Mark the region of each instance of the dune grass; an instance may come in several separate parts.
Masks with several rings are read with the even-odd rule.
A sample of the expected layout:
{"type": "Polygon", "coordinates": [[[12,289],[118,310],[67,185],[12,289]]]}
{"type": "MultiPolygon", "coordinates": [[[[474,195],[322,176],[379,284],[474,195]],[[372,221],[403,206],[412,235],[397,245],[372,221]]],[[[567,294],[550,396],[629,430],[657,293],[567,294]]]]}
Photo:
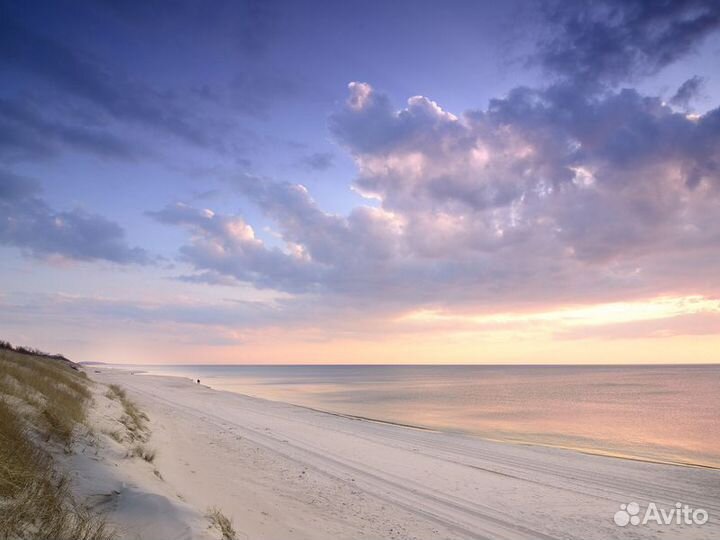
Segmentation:
{"type": "Polygon", "coordinates": [[[146,441],[148,437],[147,423],[149,419],[147,415],[131,400],[127,396],[125,390],[119,386],[114,384],[109,384],[106,396],[111,399],[115,399],[119,401],[123,407],[124,413],[120,420],[125,427],[132,441],[138,440],[141,441],[146,441]]]}
{"type": "Polygon", "coordinates": [[[237,540],[237,534],[233,527],[232,520],[223,514],[218,508],[212,507],[207,511],[207,517],[213,527],[217,528],[221,532],[223,540],[237,540]]]}
{"type": "Polygon", "coordinates": [[[129,455],[132,457],[139,457],[146,461],[150,463],[154,462],[156,455],[156,451],[141,444],[135,444],[130,450],[129,455]]]}
{"type": "Polygon", "coordinates": [[[25,403],[38,413],[38,417],[46,425],[40,431],[48,438],[52,438],[64,444],[70,444],[74,428],[85,421],[86,412],[85,408],[91,394],[88,388],[85,374],[70,368],[62,362],[47,358],[28,355],[6,350],[0,350],[0,395],[12,396],[25,403]]]}
{"type": "Polygon", "coordinates": [[[68,364],[59,360],[0,348],[0,538],[27,539],[86,540],[106,540],[114,537],[103,521],[73,499],[68,478],[54,470],[51,449],[53,445],[59,445],[66,451],[70,451],[78,426],[86,420],[86,407],[91,395],[84,374],[71,368],[68,364]]]}

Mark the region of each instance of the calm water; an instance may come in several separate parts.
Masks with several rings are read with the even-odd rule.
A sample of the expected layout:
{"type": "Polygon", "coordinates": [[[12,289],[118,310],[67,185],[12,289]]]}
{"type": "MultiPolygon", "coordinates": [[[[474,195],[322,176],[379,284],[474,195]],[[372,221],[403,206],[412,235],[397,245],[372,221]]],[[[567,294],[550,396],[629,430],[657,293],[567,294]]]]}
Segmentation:
{"type": "Polygon", "coordinates": [[[142,366],[148,372],[196,377],[211,387],[336,412],[436,429],[470,433],[497,440],[559,446],[637,458],[720,467],[720,366],[601,366],[206,366],[142,366]]]}

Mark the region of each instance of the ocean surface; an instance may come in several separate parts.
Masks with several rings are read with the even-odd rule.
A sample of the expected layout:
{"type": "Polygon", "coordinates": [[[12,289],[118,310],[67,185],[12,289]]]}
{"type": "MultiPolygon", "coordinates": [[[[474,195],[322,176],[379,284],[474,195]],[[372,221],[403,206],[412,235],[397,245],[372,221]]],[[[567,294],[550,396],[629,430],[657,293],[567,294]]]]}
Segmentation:
{"type": "Polygon", "coordinates": [[[582,451],[631,458],[720,468],[720,366],[341,366],[132,366],[149,373],[192,377],[211,387],[332,412],[433,429],[471,434],[495,440],[570,448],[582,451]]]}

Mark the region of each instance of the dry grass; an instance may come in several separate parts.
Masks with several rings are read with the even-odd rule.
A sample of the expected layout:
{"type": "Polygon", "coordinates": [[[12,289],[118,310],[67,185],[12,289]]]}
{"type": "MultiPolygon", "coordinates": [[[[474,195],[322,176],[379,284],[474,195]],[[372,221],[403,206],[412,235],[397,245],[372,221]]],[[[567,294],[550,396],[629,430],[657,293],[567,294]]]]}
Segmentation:
{"type": "Polygon", "coordinates": [[[82,375],[60,361],[7,350],[0,350],[0,538],[76,540],[105,540],[114,537],[103,521],[73,499],[67,477],[54,471],[52,457],[41,441],[60,443],[69,451],[77,425],[85,421],[85,408],[91,394],[82,375]]]}
{"type": "Polygon", "coordinates": [[[153,462],[156,456],[156,451],[141,444],[136,444],[130,449],[129,456],[132,457],[139,457],[148,462],[151,463],[153,462]]]}
{"type": "Polygon", "coordinates": [[[37,357],[6,350],[0,350],[0,394],[17,398],[24,402],[37,412],[39,420],[44,424],[43,434],[66,445],[70,443],[74,428],[85,421],[86,405],[91,395],[85,378],[62,362],[41,357],[37,357]]]}
{"type": "Polygon", "coordinates": [[[221,533],[224,540],[237,540],[237,534],[233,527],[232,520],[227,517],[217,508],[213,507],[208,510],[207,517],[213,527],[216,527],[221,533]]]}
{"type": "Polygon", "coordinates": [[[131,440],[135,440],[146,441],[148,437],[147,423],[149,419],[147,415],[139,409],[133,401],[128,398],[124,389],[114,384],[109,384],[106,396],[111,399],[115,399],[119,401],[123,407],[124,414],[119,420],[125,427],[131,440]]]}
{"type": "Polygon", "coordinates": [[[124,440],[124,436],[123,435],[119,430],[115,430],[111,431],[109,430],[105,430],[107,431],[102,431],[118,443],[122,444],[124,440]]]}
{"type": "Polygon", "coordinates": [[[110,384],[108,387],[108,391],[106,394],[107,397],[111,399],[118,399],[122,400],[127,398],[126,392],[123,388],[118,385],[114,384],[110,384]]]}

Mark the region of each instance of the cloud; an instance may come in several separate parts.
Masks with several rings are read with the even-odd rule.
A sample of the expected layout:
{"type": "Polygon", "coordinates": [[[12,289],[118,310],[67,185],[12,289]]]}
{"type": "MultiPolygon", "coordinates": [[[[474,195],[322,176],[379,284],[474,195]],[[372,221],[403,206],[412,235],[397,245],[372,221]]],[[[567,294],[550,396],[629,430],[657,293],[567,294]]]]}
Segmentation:
{"type": "Polygon", "coordinates": [[[278,26],[286,15],[280,6],[260,0],[218,0],[211,11],[205,6],[191,0],[127,0],[120,2],[109,0],[89,2],[93,7],[100,5],[112,13],[130,23],[157,32],[159,20],[165,25],[181,26],[191,21],[193,25],[193,40],[209,35],[215,36],[222,32],[227,34],[235,52],[241,51],[256,55],[264,52],[280,30],[278,26]]]}
{"type": "Polygon", "coordinates": [[[60,294],[45,295],[39,294],[24,298],[14,298],[16,314],[32,314],[52,315],[68,313],[103,321],[130,321],[134,324],[163,323],[173,323],[189,325],[245,326],[262,325],[282,320],[282,316],[277,313],[277,309],[265,302],[249,302],[226,301],[217,303],[203,302],[156,302],[139,299],[128,300],[123,298],[80,296],[60,294]]]}
{"type": "Polygon", "coordinates": [[[669,338],[677,336],[712,336],[720,334],[720,313],[698,313],[696,314],[680,315],[670,318],[658,320],[628,322],[585,328],[566,329],[556,334],[559,339],[577,339],[618,340],[656,338],[669,338]]]}
{"type": "Polygon", "coordinates": [[[348,107],[333,117],[331,124],[336,135],[355,157],[361,172],[356,184],[360,192],[383,201],[384,208],[408,210],[432,207],[450,212],[510,208],[516,203],[535,204],[550,209],[551,203],[566,194],[590,202],[585,196],[611,194],[616,188],[657,184],[657,168],[667,180],[667,190],[677,189],[678,180],[692,187],[706,181],[711,188],[715,185],[720,134],[717,129],[720,110],[713,110],[700,117],[690,118],[664,105],[660,99],[642,96],[632,89],[588,97],[559,84],[543,90],[516,88],[506,98],[492,100],[487,111],[469,111],[462,119],[444,111],[429,99],[418,97],[410,98],[405,109],[393,111],[383,105],[380,112],[375,104],[385,102],[388,98],[371,95],[363,108],[348,107]],[[384,126],[378,136],[371,135],[379,122],[384,126]]]}
{"type": "Polygon", "coordinates": [[[154,216],[164,222],[185,226],[192,232],[191,242],[182,249],[183,257],[198,270],[302,296],[310,294],[333,306],[348,304],[374,312],[440,305],[455,310],[474,305],[485,309],[553,302],[594,302],[616,298],[653,296],[668,290],[693,293],[700,282],[708,292],[720,292],[717,250],[720,245],[720,175],[720,109],[696,117],[680,113],[658,99],[627,89],[583,96],[562,83],[545,89],[517,88],[487,108],[454,115],[424,96],[411,97],[404,108],[394,109],[388,98],[365,83],[353,83],[347,104],[331,118],[331,131],[356,162],[359,171],[353,187],[371,201],[341,216],[323,211],[302,185],[244,176],[234,186],[275,224],[283,248],[269,248],[240,216],[225,216],[187,207],[172,207],[154,216]]]}
{"type": "Polygon", "coordinates": [[[346,102],[346,107],[330,118],[330,129],[340,142],[346,142],[359,152],[368,153],[398,149],[402,145],[415,144],[413,145],[433,144],[433,136],[445,131],[456,129],[455,116],[444,111],[434,102],[422,96],[416,96],[409,99],[407,109],[395,112],[387,95],[374,92],[368,83],[353,82],[348,85],[350,95],[346,102]]]}
{"type": "Polygon", "coordinates": [[[670,104],[684,109],[688,109],[691,101],[698,96],[704,84],[704,79],[698,76],[694,76],[687,80],[679,87],[677,91],[670,100],[670,104]]]}
{"type": "Polygon", "coordinates": [[[131,159],[159,154],[177,142],[235,159],[242,151],[268,143],[251,125],[266,119],[273,104],[293,98],[305,91],[300,72],[287,73],[269,68],[267,62],[256,62],[277,34],[277,25],[286,15],[282,9],[252,0],[218,3],[212,11],[187,0],[169,2],[82,2],[73,11],[44,6],[32,14],[14,5],[0,6],[0,65],[7,83],[2,94],[4,112],[0,117],[0,157],[12,161],[46,158],[67,149],[80,150],[115,159],[131,159]],[[139,43],[145,43],[154,52],[151,59],[134,59],[139,43]],[[103,33],[68,40],[67,35],[81,35],[90,27],[106,29],[103,33]],[[212,69],[195,57],[196,53],[215,58],[212,69]],[[39,19],[55,21],[52,25],[37,25],[39,19]],[[240,114],[254,118],[240,124],[240,114]],[[202,71],[201,82],[192,74],[202,71]],[[191,57],[178,65],[178,58],[191,57]]]}
{"type": "Polygon", "coordinates": [[[106,130],[80,125],[71,125],[61,121],[44,118],[37,106],[30,100],[12,100],[0,99],[0,158],[10,161],[21,159],[35,159],[54,156],[63,148],[72,148],[90,152],[104,158],[125,159],[133,159],[147,154],[147,150],[117,137],[106,130]]]}
{"type": "Polygon", "coordinates": [[[48,206],[44,200],[39,197],[40,187],[31,180],[0,170],[0,244],[17,247],[37,257],[49,257],[56,256],[79,261],[96,261],[100,260],[123,264],[135,263],[146,264],[150,261],[147,253],[140,248],[127,246],[124,232],[120,226],[99,215],[86,212],[78,209],[70,211],[57,211],[48,206]]]}
{"type": "Polygon", "coordinates": [[[259,287],[263,287],[294,291],[305,291],[313,285],[313,275],[315,268],[304,260],[301,253],[286,253],[274,248],[269,248],[255,236],[254,230],[240,216],[225,216],[206,209],[198,209],[180,203],[152,212],[147,212],[149,216],[164,224],[181,226],[192,232],[191,242],[181,248],[183,259],[202,272],[190,278],[185,275],[184,280],[192,279],[196,281],[219,282],[220,275],[252,283],[259,287]]]}
{"type": "Polygon", "coordinates": [[[544,5],[545,30],[547,37],[540,42],[536,59],[547,71],[586,87],[596,84],[616,84],[635,77],[653,74],[691,52],[710,34],[720,28],[720,4],[714,0],[663,1],[645,0],[583,0],[568,2],[551,0],[544,5]]]}
{"type": "Polygon", "coordinates": [[[303,166],[312,171],[325,171],[332,168],[335,157],[333,153],[327,152],[317,152],[305,156],[301,161],[303,166]]]}
{"type": "Polygon", "coordinates": [[[238,286],[239,282],[231,276],[228,276],[215,271],[204,271],[195,274],[183,275],[175,277],[176,280],[188,283],[195,283],[213,285],[238,286]]]}
{"type": "Polygon", "coordinates": [[[340,216],[322,210],[303,185],[245,176],[236,182],[237,189],[272,221],[283,248],[270,248],[252,232],[240,242],[228,232],[228,223],[250,227],[240,216],[207,215],[201,222],[182,221],[193,233],[182,254],[201,276],[223,276],[310,298],[314,307],[318,298],[333,306],[350,305],[375,313],[418,309],[485,310],[561,302],[594,303],[621,298],[647,298],[667,292],[694,294],[700,281],[705,293],[720,294],[720,263],[715,255],[720,244],[720,108],[695,116],[680,110],[698,90],[700,78],[687,81],[671,104],[629,88],[617,88],[620,82],[656,72],[689,52],[720,25],[720,7],[709,1],[663,2],[605,0],[572,4],[552,2],[544,8],[550,24],[535,59],[556,78],[544,88],[516,87],[484,108],[455,114],[427,96],[411,96],[401,108],[366,82],[350,82],[346,103],[329,118],[330,133],[355,161],[359,172],[351,187],[369,201],[340,216]],[[210,246],[222,246],[209,257],[210,246]]]}
{"type": "MultiPolygon", "coordinates": [[[[268,332],[267,327],[282,326],[287,317],[278,307],[266,302],[221,300],[216,302],[183,300],[159,302],[143,297],[136,298],[58,294],[25,293],[0,296],[0,324],[9,331],[31,325],[40,325],[46,333],[63,336],[77,334],[77,325],[82,325],[84,338],[101,340],[105,345],[104,358],[112,357],[114,347],[120,345],[125,350],[129,343],[138,350],[125,354],[125,362],[156,356],[176,345],[179,352],[190,346],[236,346],[254,338],[261,338],[268,332]],[[148,354],[145,349],[158,348],[148,354]]],[[[65,349],[76,345],[62,340],[61,349],[67,354],[93,359],[93,354],[81,350],[74,352],[65,349]]],[[[280,333],[288,332],[286,326],[280,333]]]]}
{"type": "MultiPolygon", "coordinates": [[[[53,105],[49,104],[43,109],[44,117],[49,116],[51,111],[79,100],[85,114],[100,120],[105,116],[115,120],[131,123],[173,135],[191,144],[223,150],[225,146],[217,133],[224,125],[198,116],[192,108],[182,105],[174,94],[157,90],[142,82],[123,75],[121,69],[87,52],[70,48],[66,43],[48,36],[39,34],[19,23],[8,13],[3,13],[0,25],[0,63],[7,71],[29,77],[28,88],[36,88],[38,79],[43,82],[46,90],[60,94],[54,96],[53,105]]],[[[30,131],[35,130],[40,122],[51,124],[50,120],[40,120],[37,110],[31,117],[27,115],[16,115],[14,121],[30,131]]],[[[86,144],[107,145],[111,135],[96,133],[97,141],[93,142],[89,136],[91,131],[86,130],[84,136],[86,144]]],[[[80,128],[66,128],[66,132],[81,138],[80,128]]]]}
{"type": "Polygon", "coordinates": [[[234,77],[227,91],[227,100],[234,109],[249,115],[259,117],[265,117],[272,104],[296,97],[301,92],[300,85],[295,80],[275,73],[243,72],[234,77]]]}
{"type": "Polygon", "coordinates": [[[283,249],[268,247],[242,217],[217,214],[211,210],[194,208],[179,203],[148,214],[162,223],[183,226],[191,232],[190,242],[181,248],[182,259],[201,272],[192,280],[215,281],[220,274],[259,287],[300,294],[336,294],[357,296],[382,284],[386,276],[395,276],[399,271],[384,267],[394,265],[394,250],[393,239],[397,233],[392,216],[377,208],[359,207],[346,217],[326,213],[319,209],[302,185],[245,178],[237,187],[278,224],[284,244],[283,249]]]}

